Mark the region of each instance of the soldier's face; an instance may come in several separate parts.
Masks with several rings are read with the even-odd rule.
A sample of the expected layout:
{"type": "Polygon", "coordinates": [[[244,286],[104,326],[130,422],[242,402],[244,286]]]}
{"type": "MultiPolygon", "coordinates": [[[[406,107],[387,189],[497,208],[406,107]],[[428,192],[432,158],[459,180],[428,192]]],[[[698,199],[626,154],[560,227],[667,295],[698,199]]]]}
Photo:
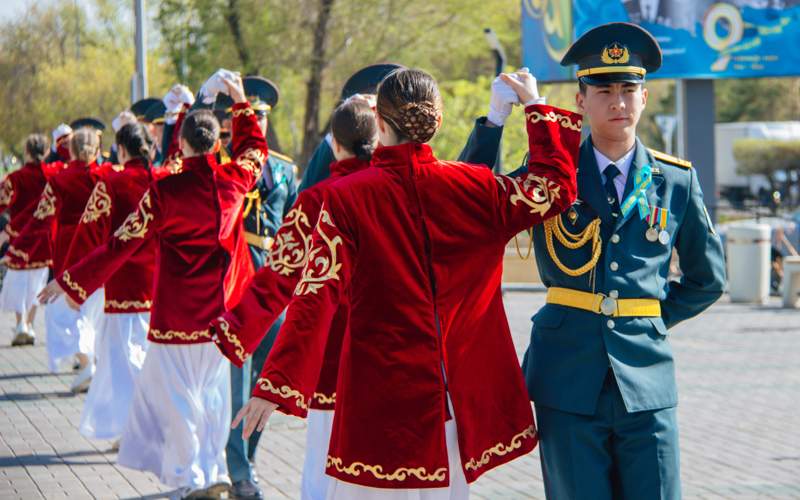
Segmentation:
{"type": "Polygon", "coordinates": [[[641,84],[627,83],[614,83],[609,85],[599,86],[587,86],[585,94],[579,92],[576,96],[577,107],[588,121],[594,136],[602,136],[610,140],[624,141],[635,135],[638,122],[646,105],[648,92],[641,84]]]}
{"type": "Polygon", "coordinates": [[[266,135],[267,127],[268,123],[267,116],[266,114],[258,114],[257,117],[260,130],[263,135],[266,135]]]}

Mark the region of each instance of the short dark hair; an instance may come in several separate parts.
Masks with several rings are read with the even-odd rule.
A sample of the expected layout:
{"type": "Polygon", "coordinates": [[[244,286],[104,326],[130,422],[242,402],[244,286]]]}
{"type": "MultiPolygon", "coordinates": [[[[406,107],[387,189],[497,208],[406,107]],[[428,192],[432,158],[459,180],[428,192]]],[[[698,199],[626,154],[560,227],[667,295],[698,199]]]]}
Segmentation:
{"type": "Polygon", "coordinates": [[[578,80],[579,88],[579,92],[583,95],[585,95],[587,91],[587,86],[582,79],[580,79],[578,80]]]}
{"type": "Polygon", "coordinates": [[[49,144],[46,136],[42,134],[38,134],[34,133],[29,135],[26,139],[24,148],[26,152],[32,161],[37,162],[43,161],[48,152],[49,144]]]}
{"type": "Polygon", "coordinates": [[[194,111],[187,115],[183,123],[181,130],[181,138],[187,141],[191,148],[197,153],[203,154],[210,153],[213,149],[216,142],[219,138],[220,132],[220,126],[218,121],[212,111],[203,109],[194,111]]]}
{"type": "Polygon", "coordinates": [[[134,158],[139,158],[144,159],[146,163],[149,163],[154,141],[147,128],[143,123],[137,122],[133,122],[125,125],[117,131],[115,138],[115,142],[119,145],[124,147],[128,155],[134,158]]]}
{"type": "Polygon", "coordinates": [[[354,101],[346,101],[336,108],[331,119],[331,131],[338,144],[354,154],[359,160],[369,161],[375,146],[375,138],[377,134],[377,125],[374,113],[368,104],[354,101]]]}

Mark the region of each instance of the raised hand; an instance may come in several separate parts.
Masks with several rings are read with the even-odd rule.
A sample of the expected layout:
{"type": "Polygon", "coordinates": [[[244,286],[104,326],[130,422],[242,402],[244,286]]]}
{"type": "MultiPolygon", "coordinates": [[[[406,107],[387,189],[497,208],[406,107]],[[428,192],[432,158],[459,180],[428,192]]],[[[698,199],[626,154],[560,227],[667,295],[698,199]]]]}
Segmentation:
{"type": "Polygon", "coordinates": [[[492,83],[491,88],[491,94],[489,107],[490,109],[487,115],[488,121],[497,126],[503,126],[506,120],[512,111],[513,105],[519,104],[519,98],[516,92],[501,78],[497,77],[492,83]]]}
{"type": "Polygon", "coordinates": [[[252,397],[244,407],[242,407],[235,417],[230,427],[234,430],[244,419],[244,427],[242,433],[243,439],[247,440],[256,430],[262,432],[270,416],[278,406],[274,403],[260,398],[252,397]]]}
{"type": "Polygon", "coordinates": [[[536,78],[531,74],[527,68],[522,68],[514,73],[503,73],[499,77],[512,88],[519,98],[519,102],[524,103],[526,106],[532,104],[537,103],[540,99],[536,78]]]}
{"type": "Polygon", "coordinates": [[[244,91],[242,77],[237,73],[227,75],[223,75],[222,80],[227,88],[227,92],[235,103],[240,103],[247,102],[247,98],[244,91]]]}

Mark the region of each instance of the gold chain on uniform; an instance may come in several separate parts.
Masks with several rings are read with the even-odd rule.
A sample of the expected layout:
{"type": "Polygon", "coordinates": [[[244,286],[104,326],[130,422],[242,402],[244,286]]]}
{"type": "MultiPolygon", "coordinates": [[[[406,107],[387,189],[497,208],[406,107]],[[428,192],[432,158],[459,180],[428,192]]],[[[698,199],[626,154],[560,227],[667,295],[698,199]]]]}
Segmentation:
{"type": "Polygon", "coordinates": [[[600,257],[602,248],[600,233],[600,219],[596,218],[579,233],[575,234],[569,232],[564,225],[560,215],[544,220],[545,239],[548,253],[555,264],[563,273],[573,277],[578,277],[594,269],[600,257]],[[565,247],[572,250],[580,248],[592,240],[592,256],[586,264],[576,269],[569,268],[560,261],[555,251],[553,240],[554,233],[559,242],[565,247]]]}

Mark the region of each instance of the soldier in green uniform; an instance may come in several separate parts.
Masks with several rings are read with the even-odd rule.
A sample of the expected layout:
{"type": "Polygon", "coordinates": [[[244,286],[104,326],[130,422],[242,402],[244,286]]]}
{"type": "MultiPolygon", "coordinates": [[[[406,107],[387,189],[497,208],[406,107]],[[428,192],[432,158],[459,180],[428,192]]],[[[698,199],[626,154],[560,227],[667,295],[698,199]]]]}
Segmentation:
{"type": "MultiPolygon", "coordinates": [[[[255,270],[264,266],[268,258],[267,252],[284,217],[296,200],[297,192],[293,160],[271,148],[261,176],[253,190],[247,194],[243,211],[245,234],[255,270]]],[[[232,483],[231,497],[241,499],[260,499],[264,496],[258,486],[254,467],[255,453],[260,437],[260,433],[255,433],[245,442],[239,428],[231,431],[226,449],[228,468],[232,483]]],[[[250,357],[241,369],[231,364],[231,383],[232,415],[236,414],[244,403],[249,399],[251,389],[256,380],[283,321],[282,316],[270,328],[266,336],[251,358],[250,357]]],[[[265,78],[257,76],[243,77],[244,90],[257,116],[263,133],[267,130],[268,115],[279,101],[279,91],[276,85],[265,78]]],[[[226,117],[219,111],[228,112],[233,103],[226,94],[219,94],[214,106],[222,125],[226,117]]],[[[220,152],[223,162],[230,153],[224,147],[220,152]]]]}
{"type": "Polygon", "coordinates": [[[164,131],[166,127],[165,121],[166,107],[162,100],[159,99],[147,109],[141,121],[147,123],[152,137],[156,139],[156,154],[151,165],[157,166],[162,164],[163,160],[163,154],[166,146],[163,142],[164,131]]]}
{"type": "MultiPolygon", "coordinates": [[[[647,100],[644,76],[659,69],[662,57],[657,41],[636,24],[612,23],[592,29],[575,42],[561,61],[563,65],[578,64],[579,91],[575,101],[592,131],[580,149],[577,202],[567,211],[532,230],[538,268],[547,290],[547,304],[534,315],[531,341],[522,363],[531,399],[535,404],[541,444],[541,459],[547,497],[557,499],[680,499],[678,428],[676,417],[677,394],[672,350],[668,340],[669,328],[702,312],[720,297],[726,281],[722,247],[705,207],[697,175],[690,163],[646,148],[636,136],[636,127],[647,100]],[[682,275],[677,281],[669,278],[669,267],[674,250],[679,258],[682,275]]],[[[527,119],[561,120],[558,116],[531,116],[527,119]]]]}

